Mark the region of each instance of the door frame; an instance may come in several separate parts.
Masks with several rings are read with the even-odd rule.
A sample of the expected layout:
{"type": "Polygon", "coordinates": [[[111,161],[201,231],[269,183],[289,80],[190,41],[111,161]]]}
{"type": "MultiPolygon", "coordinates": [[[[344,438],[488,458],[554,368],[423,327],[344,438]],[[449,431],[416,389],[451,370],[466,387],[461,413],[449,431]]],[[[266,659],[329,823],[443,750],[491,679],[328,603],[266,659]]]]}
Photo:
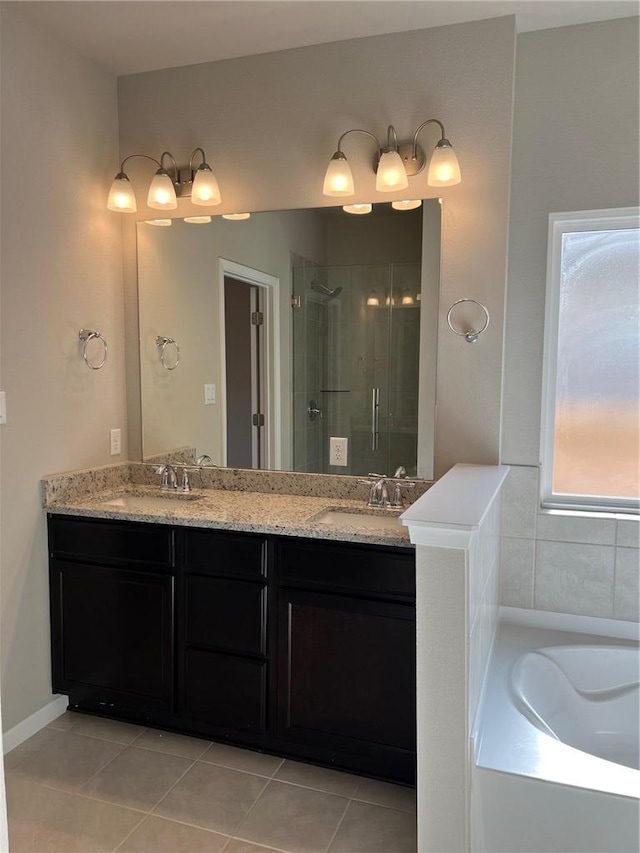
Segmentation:
{"type": "Polygon", "coordinates": [[[264,469],[280,469],[282,460],[282,413],[278,402],[281,396],[280,315],[280,279],[269,274],[224,258],[218,258],[218,264],[220,348],[220,438],[221,466],[227,466],[227,416],[226,393],[226,336],[224,320],[225,312],[225,277],[231,277],[262,289],[264,321],[263,326],[265,339],[264,354],[264,392],[265,437],[264,444],[265,452],[264,469]]]}

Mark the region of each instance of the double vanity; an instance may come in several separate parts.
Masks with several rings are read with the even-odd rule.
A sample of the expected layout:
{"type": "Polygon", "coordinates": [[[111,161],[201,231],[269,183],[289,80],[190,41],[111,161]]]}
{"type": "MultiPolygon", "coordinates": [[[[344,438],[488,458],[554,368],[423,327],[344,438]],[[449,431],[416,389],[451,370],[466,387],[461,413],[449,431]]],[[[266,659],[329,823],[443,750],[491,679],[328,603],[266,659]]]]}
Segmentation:
{"type": "Polygon", "coordinates": [[[367,489],[353,478],[219,470],[197,474],[190,494],[163,493],[150,466],[131,464],[43,480],[49,531],[53,690],[68,695],[70,708],[164,728],[405,783],[415,781],[415,552],[396,512],[366,507],[367,489]]]}

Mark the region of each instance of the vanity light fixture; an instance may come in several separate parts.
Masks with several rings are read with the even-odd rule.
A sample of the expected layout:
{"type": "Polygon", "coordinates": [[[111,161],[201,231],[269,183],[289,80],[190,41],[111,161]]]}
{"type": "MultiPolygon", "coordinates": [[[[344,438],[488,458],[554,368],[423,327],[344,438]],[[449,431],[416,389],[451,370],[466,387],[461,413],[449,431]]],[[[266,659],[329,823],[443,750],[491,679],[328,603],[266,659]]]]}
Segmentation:
{"type": "Polygon", "coordinates": [[[190,224],[207,224],[211,222],[212,218],[211,216],[193,216],[189,217],[184,217],[183,221],[190,224]]]}
{"type": "Polygon", "coordinates": [[[250,218],[251,213],[238,213],[234,214],[222,214],[222,218],[233,221],[237,221],[246,220],[250,218]]]}
{"type": "Polygon", "coordinates": [[[153,220],[145,220],[145,224],[149,224],[149,225],[161,227],[168,227],[172,225],[172,219],[155,219],[153,220]]]}
{"type": "Polygon", "coordinates": [[[395,201],[391,202],[391,206],[394,210],[399,211],[407,211],[411,210],[416,209],[422,205],[422,200],[418,199],[414,200],[405,200],[395,201]]]}
{"type": "Polygon", "coordinates": [[[415,304],[413,295],[409,292],[408,288],[404,288],[401,300],[401,306],[412,306],[415,304]]]}
{"type": "Polygon", "coordinates": [[[159,161],[149,155],[141,154],[130,155],[122,161],[119,172],[113,180],[107,203],[108,209],[118,212],[136,212],[137,208],[135,194],[129,178],[123,168],[130,159],[139,158],[151,160],[158,167],[150,185],[147,200],[147,206],[155,209],[164,210],[176,209],[178,197],[190,197],[193,204],[204,206],[212,206],[221,203],[221,196],[216,178],[206,160],[204,150],[198,147],[193,150],[190,156],[188,167],[179,168],[173,155],[167,151],[162,153],[159,161]],[[194,160],[199,154],[202,159],[200,165],[194,169],[194,160]],[[169,167],[165,167],[165,160],[171,160],[169,167]]]}
{"type": "Polygon", "coordinates": [[[357,204],[343,205],[343,211],[350,214],[363,215],[371,213],[372,209],[372,203],[361,203],[357,204]]]}
{"type": "Polygon", "coordinates": [[[375,135],[366,130],[358,129],[350,129],[340,136],[336,151],[332,157],[326,172],[323,187],[323,195],[341,197],[353,195],[355,191],[351,169],[342,148],[343,138],[352,133],[364,134],[372,138],[376,145],[376,154],[373,166],[376,177],[376,190],[380,192],[398,191],[408,187],[408,178],[422,172],[426,163],[425,151],[418,144],[418,135],[428,125],[434,123],[440,127],[441,135],[430,158],[427,181],[430,186],[445,186],[459,184],[461,180],[459,164],[451,143],[446,137],[444,127],[438,119],[429,119],[418,126],[410,143],[398,144],[396,131],[393,125],[388,126],[387,144],[383,147],[375,135]]]}
{"type": "Polygon", "coordinates": [[[379,307],[380,301],[375,288],[370,292],[365,305],[372,307],[379,307]]]}

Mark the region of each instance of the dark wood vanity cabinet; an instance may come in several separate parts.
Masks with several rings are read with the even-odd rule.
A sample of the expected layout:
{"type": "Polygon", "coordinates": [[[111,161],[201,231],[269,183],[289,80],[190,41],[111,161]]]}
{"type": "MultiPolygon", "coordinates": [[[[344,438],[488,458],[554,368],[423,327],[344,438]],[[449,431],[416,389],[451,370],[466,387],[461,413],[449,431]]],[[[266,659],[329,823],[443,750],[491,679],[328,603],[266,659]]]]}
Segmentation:
{"type": "Polygon", "coordinates": [[[174,696],[174,611],[175,577],[173,534],[169,527],[113,523],[94,520],[61,517],[52,520],[49,527],[53,689],[59,692],[72,694],[75,700],[117,714],[171,712],[174,696]]]}
{"type": "Polygon", "coordinates": [[[67,516],[49,516],[53,690],[69,694],[71,707],[148,723],[404,782],[413,782],[415,761],[415,564],[413,550],[403,549],[67,516]]]}

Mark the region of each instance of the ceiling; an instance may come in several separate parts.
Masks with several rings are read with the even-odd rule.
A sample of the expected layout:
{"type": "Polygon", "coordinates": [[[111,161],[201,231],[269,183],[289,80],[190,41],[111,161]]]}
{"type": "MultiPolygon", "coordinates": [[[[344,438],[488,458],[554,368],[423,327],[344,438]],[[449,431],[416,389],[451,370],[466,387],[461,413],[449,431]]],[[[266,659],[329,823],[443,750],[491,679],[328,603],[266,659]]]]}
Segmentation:
{"type": "Polygon", "coordinates": [[[194,0],[20,0],[5,5],[19,5],[22,11],[62,41],[117,75],[122,75],[251,55],[329,42],[439,26],[515,14],[518,32],[543,29],[637,15],[640,7],[637,0],[194,0]]]}

